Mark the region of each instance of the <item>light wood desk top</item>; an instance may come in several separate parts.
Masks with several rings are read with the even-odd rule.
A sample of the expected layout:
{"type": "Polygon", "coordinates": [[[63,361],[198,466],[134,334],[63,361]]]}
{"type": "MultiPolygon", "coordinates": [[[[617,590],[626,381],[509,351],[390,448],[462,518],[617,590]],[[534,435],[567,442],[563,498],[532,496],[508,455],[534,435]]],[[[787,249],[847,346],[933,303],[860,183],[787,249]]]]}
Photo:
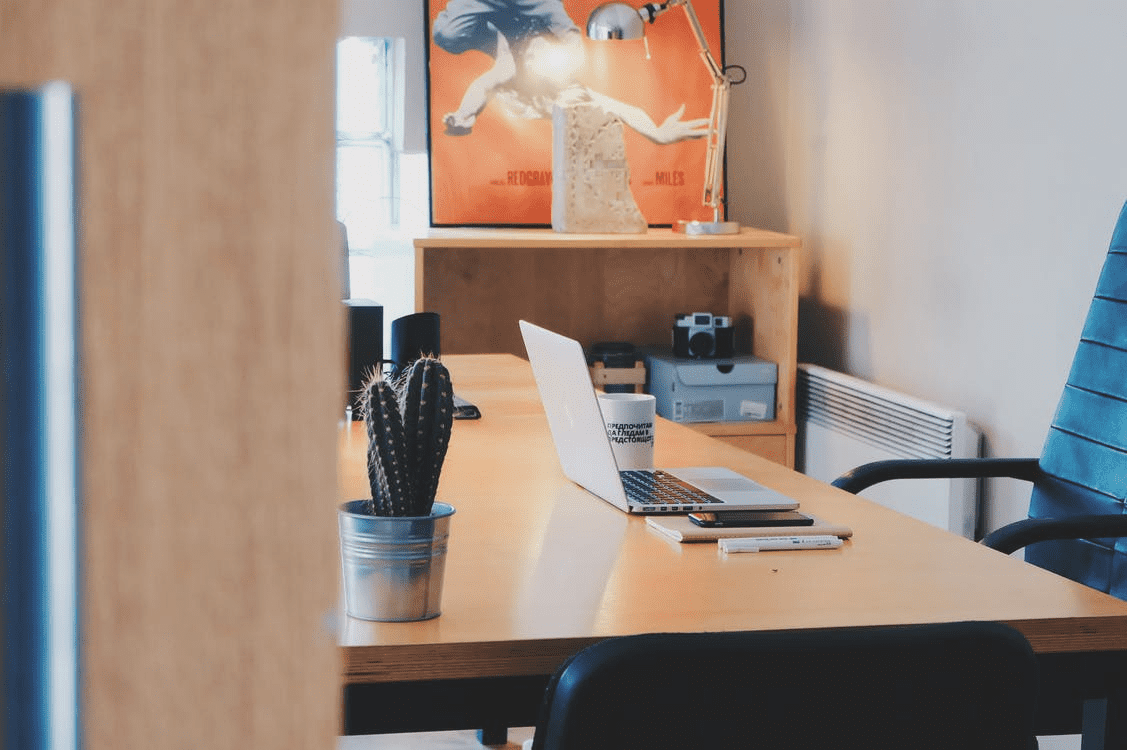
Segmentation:
{"type": "MultiPolygon", "coordinates": [[[[603,637],[640,632],[758,630],[861,626],[967,620],[998,620],[1017,626],[1039,653],[1127,650],[1127,603],[902,515],[675,424],[658,420],[655,455],[658,465],[724,464],[799,500],[803,509],[853,528],[855,536],[839,550],[720,555],[715,544],[677,544],[573,484],[561,474],[528,363],[510,355],[447,356],[457,393],[481,407],[482,420],[456,422],[438,498],[454,505],[442,616],[421,623],[369,623],[344,617],[341,633],[346,684],[432,679],[548,674],[570,654],[603,637]]],[[[341,434],[342,499],[367,496],[362,424],[346,425],[341,434]]]]}

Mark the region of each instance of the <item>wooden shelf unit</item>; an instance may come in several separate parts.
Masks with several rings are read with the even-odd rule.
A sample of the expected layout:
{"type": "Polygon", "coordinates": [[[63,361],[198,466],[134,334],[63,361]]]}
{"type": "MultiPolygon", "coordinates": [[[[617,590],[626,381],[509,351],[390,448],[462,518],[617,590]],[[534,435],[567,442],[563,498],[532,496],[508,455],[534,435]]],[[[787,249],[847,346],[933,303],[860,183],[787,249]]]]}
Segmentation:
{"type": "Polygon", "coordinates": [[[794,236],[748,227],[733,235],[693,236],[655,228],[643,234],[568,234],[546,229],[435,228],[415,241],[415,310],[440,313],[443,354],[510,353],[525,357],[517,321],[523,318],[577,339],[586,347],[600,341],[627,341],[640,346],[668,346],[675,313],[705,311],[732,316],[736,329],[737,352],[750,353],[778,364],[776,419],[770,422],[698,424],[692,427],[790,467],[794,462],[799,255],[802,241],[794,236]]]}

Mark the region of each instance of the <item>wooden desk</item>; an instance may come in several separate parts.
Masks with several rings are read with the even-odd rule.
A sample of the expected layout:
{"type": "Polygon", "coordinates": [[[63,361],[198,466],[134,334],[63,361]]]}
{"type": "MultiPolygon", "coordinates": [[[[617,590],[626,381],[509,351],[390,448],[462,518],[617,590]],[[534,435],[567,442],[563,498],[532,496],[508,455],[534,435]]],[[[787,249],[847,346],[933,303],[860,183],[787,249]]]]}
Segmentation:
{"type": "MultiPolygon", "coordinates": [[[[1060,682],[1086,682],[1094,671],[1127,675],[1127,603],[844,492],[684,427],[659,419],[655,454],[660,465],[724,464],[799,499],[804,510],[851,525],[856,535],[840,549],[721,556],[713,544],[678,545],[567,481],[560,470],[527,362],[510,355],[447,356],[458,394],[480,405],[482,420],[457,422],[438,494],[454,507],[442,616],[420,623],[371,623],[345,618],[341,632],[346,700],[346,731],[358,733],[476,727],[491,722],[510,727],[531,723],[545,676],[578,649],[605,637],[643,632],[754,630],[867,626],[965,620],[995,620],[1010,623],[1024,633],[1060,682]],[[430,700],[421,716],[407,721],[405,705],[417,691],[430,700]]],[[[362,428],[354,423],[341,436],[342,498],[366,496],[362,428]]]]}

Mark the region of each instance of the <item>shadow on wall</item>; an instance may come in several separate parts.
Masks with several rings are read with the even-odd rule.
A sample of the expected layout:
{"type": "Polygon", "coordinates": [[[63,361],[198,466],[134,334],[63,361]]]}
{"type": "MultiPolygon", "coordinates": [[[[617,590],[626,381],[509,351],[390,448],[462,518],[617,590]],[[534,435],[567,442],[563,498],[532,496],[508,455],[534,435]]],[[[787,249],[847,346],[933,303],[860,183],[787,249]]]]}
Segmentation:
{"type": "Polygon", "coordinates": [[[790,11],[786,3],[775,3],[756,10],[741,11],[738,22],[730,11],[727,18],[725,63],[742,65],[747,75],[744,84],[733,87],[731,95],[726,162],[728,205],[728,216],[748,226],[787,231],[786,191],[780,188],[786,184],[785,157],[788,133],[785,120],[789,93],[789,45],[790,11]]]}
{"type": "Polygon", "coordinates": [[[839,308],[826,305],[812,297],[801,297],[799,301],[798,342],[798,360],[864,378],[863,371],[868,364],[869,322],[867,316],[839,308]]]}

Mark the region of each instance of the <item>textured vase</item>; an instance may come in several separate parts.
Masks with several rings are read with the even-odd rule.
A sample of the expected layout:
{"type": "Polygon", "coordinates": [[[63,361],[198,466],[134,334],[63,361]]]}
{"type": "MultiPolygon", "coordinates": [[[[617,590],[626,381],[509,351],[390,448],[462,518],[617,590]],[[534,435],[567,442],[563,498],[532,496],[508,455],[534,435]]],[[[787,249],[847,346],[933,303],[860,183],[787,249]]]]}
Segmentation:
{"type": "Polygon", "coordinates": [[[623,124],[620,118],[593,104],[582,103],[566,106],[554,106],[553,113],[552,227],[556,232],[601,233],[646,233],[647,223],[637,206],[630,188],[630,171],[627,163],[623,124]]]}

